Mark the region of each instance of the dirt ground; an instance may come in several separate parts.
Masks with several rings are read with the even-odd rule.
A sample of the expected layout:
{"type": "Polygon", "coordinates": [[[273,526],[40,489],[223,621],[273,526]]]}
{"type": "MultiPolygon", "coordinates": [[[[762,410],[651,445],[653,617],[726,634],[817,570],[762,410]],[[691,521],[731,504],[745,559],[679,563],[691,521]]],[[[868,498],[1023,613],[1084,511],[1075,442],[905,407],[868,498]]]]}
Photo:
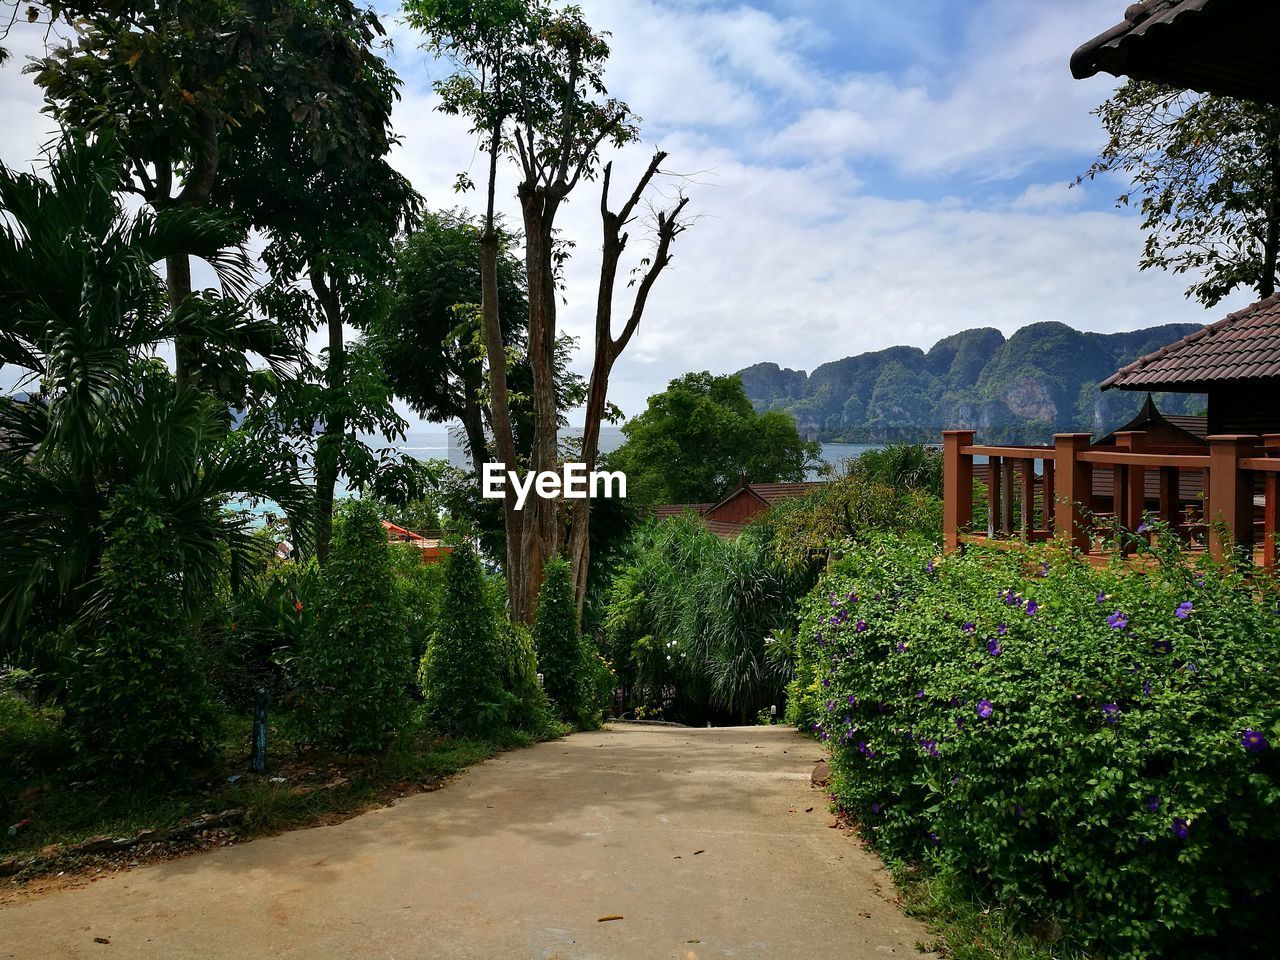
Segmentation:
{"type": "Polygon", "coordinates": [[[889,877],[877,860],[837,828],[810,776],[821,748],[785,727],[695,729],[620,725],[508,753],[472,768],[438,792],[415,795],[341,823],[293,832],[112,875],[78,889],[63,890],[0,907],[0,960],[182,958],[334,960],[352,958],[538,958],[542,960],[709,960],[859,960],[889,956],[916,957],[928,933],[895,905],[889,877]]]}

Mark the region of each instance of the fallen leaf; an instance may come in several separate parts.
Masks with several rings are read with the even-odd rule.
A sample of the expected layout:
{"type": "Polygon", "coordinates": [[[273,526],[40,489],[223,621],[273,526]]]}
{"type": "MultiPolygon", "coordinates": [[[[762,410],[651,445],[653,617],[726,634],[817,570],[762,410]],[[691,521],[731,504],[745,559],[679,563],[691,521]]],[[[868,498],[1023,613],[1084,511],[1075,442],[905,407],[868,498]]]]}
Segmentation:
{"type": "Polygon", "coordinates": [[[805,809],[805,812],[808,813],[813,812],[814,808],[810,807],[805,809]]]}
{"type": "Polygon", "coordinates": [[[840,824],[838,820],[832,820],[828,825],[829,828],[834,829],[839,828],[840,824]]]}
{"type": "Polygon", "coordinates": [[[693,855],[699,855],[705,852],[705,849],[700,849],[696,851],[695,851],[693,855]]]}
{"type": "Polygon", "coordinates": [[[93,943],[107,945],[110,943],[109,939],[102,937],[93,937],[93,943]]]}
{"type": "Polygon", "coordinates": [[[607,915],[598,918],[598,922],[600,923],[624,919],[623,915],[607,915]]]}

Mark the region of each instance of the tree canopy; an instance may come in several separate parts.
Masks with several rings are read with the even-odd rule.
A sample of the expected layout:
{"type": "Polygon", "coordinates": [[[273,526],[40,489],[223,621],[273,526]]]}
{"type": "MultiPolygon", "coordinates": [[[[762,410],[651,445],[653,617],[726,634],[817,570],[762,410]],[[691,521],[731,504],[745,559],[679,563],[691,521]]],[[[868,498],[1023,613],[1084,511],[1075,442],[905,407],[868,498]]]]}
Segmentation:
{"type": "Polygon", "coordinates": [[[800,481],[819,455],[820,444],[802,439],[791,415],[776,411],[756,413],[737,375],[717,376],[703,372],[687,374],[670,382],[665,391],[649,398],[647,409],[622,427],[627,440],[610,458],[610,467],[627,473],[629,497],[645,503],[709,502],[719,500],[744,476],[753,482],[800,481]]]}
{"type": "Polygon", "coordinates": [[[1147,237],[1139,263],[1142,270],[1155,267],[1196,277],[1186,294],[1211,307],[1238,288],[1254,289],[1260,299],[1275,292],[1280,245],[1280,107],[1196,93],[1132,79],[1096,110],[1109,138],[1086,177],[1117,170],[1131,178],[1132,186],[1118,197],[1119,205],[1138,205],[1147,237]]]}

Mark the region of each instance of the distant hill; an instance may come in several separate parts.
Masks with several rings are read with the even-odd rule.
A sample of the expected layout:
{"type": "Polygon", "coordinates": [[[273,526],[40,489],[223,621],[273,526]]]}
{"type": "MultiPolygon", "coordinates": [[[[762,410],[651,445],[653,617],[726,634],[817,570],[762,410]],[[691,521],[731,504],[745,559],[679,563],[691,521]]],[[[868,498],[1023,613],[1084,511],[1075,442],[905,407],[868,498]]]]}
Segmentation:
{"type": "MultiPolygon", "coordinates": [[[[1138,393],[1098,390],[1098,384],[1122,366],[1200,328],[1193,324],[1169,324],[1126,333],[1104,334],[1081,332],[1058,322],[1041,322],[1024,327],[1006,339],[998,329],[970,329],[937,342],[930,350],[900,346],[825,363],[810,374],[763,362],[739,371],[747,393],[758,410],[782,409],[793,414],[804,436],[828,442],[879,442],[887,440],[937,440],[943,428],[972,428],[988,442],[1035,442],[1047,440],[1054,432],[1074,431],[1105,434],[1134,415],[1144,396],[1138,393]]],[[[1201,395],[1157,394],[1157,404],[1165,413],[1194,414],[1203,412],[1206,403],[1201,395]]]]}

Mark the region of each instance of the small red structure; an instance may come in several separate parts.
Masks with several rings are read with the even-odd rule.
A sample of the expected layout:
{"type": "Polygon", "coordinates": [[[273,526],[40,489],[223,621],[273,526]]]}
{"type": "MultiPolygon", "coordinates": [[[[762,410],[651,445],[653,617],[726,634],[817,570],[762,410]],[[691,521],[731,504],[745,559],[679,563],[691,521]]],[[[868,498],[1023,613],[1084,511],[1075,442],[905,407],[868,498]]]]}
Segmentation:
{"type": "Polygon", "coordinates": [[[654,513],[660,518],[691,513],[702,521],[717,536],[728,539],[738,536],[750,522],[781,501],[809,494],[823,486],[822,482],[749,483],[744,476],[726,496],[716,503],[676,504],[656,506],[654,513]]]}
{"type": "Polygon", "coordinates": [[[428,535],[423,535],[387,521],[383,520],[382,525],[390,542],[400,542],[409,543],[418,548],[425,563],[435,563],[453,552],[453,546],[445,543],[442,531],[430,531],[428,535]]]}

